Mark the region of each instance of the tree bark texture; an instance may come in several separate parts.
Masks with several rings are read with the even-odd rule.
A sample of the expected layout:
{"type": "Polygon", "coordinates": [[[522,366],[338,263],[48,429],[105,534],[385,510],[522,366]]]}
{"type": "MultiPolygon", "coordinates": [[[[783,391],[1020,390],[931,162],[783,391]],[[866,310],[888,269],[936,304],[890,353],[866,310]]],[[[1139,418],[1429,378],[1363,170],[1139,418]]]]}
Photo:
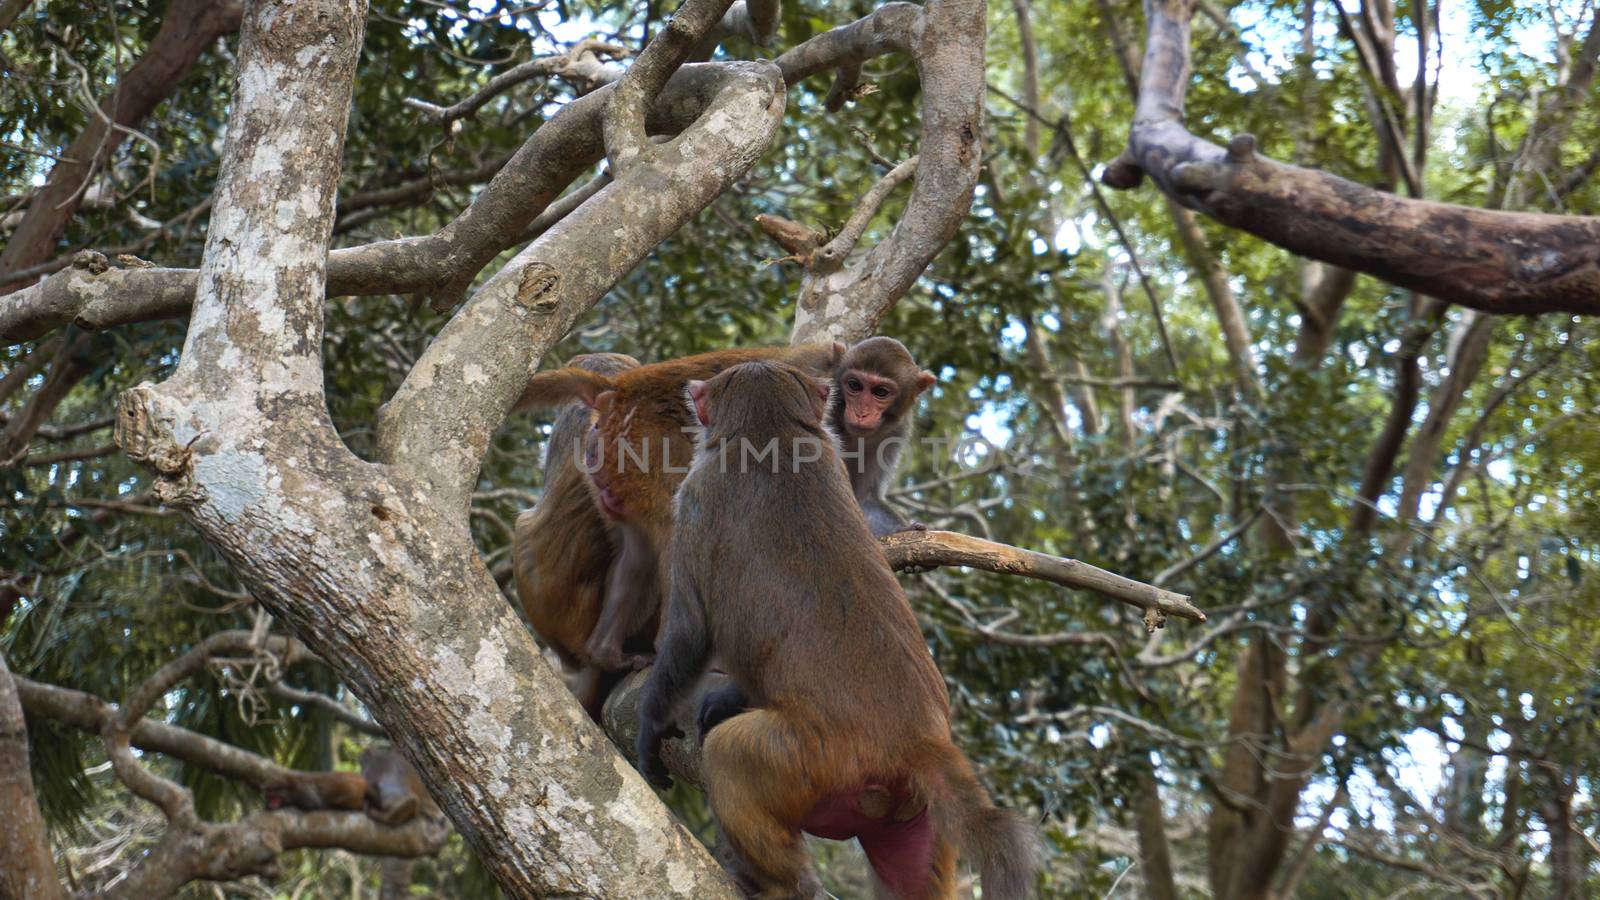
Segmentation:
{"type": "Polygon", "coordinates": [[[1189,133],[1183,122],[1184,98],[1190,74],[1189,46],[1194,0],[1145,0],[1148,38],[1128,150],[1105,170],[1104,181],[1115,188],[1134,188],[1146,174],[1176,202],[1300,255],[1373,275],[1403,287],[1489,313],[1518,314],[1558,311],[1587,314],[1600,313],[1600,218],[1497,211],[1398,197],[1329,174],[1273,161],[1257,154],[1251,135],[1237,134],[1224,149],[1189,133]]]}
{"type": "Polygon", "coordinates": [[[32,779],[26,725],[17,689],[3,655],[0,655],[0,808],[6,811],[0,818],[0,898],[51,900],[67,896],[56,872],[45,825],[35,795],[32,779]]]}
{"type": "MultiPolygon", "coordinates": [[[[322,396],[321,354],[326,252],[348,103],[365,11],[360,0],[288,3],[259,0],[247,9],[221,175],[182,362],[169,381],[128,390],[118,405],[117,439],[131,457],[154,466],[160,499],[187,512],[201,532],[228,557],[248,589],[308,641],[386,726],[502,887],[512,896],[733,896],[722,873],[572,701],[485,570],[470,541],[463,506],[431,489],[459,482],[469,464],[455,455],[425,462],[428,473],[357,459],[337,440],[322,396]]],[[[577,315],[553,302],[568,284],[592,303],[602,289],[594,272],[544,271],[536,259],[513,265],[454,321],[560,336],[547,322],[577,315]]],[[[448,328],[423,364],[436,390],[451,384],[459,395],[454,410],[478,413],[474,434],[489,431],[539,357],[530,341],[518,361],[484,360],[477,369],[462,357],[490,346],[484,338],[457,345],[448,328]]],[[[764,146],[783,99],[771,65],[729,66],[728,83],[744,88],[727,102],[759,111],[760,124],[726,111],[691,137],[730,178],[742,173],[739,160],[703,144],[730,138],[764,146]]],[[[689,215],[704,192],[678,204],[674,217],[689,215]]],[[[659,216],[646,207],[613,215],[659,216]]],[[[403,440],[392,454],[411,463],[403,440]]],[[[623,273],[636,260],[613,260],[623,273]]]]}

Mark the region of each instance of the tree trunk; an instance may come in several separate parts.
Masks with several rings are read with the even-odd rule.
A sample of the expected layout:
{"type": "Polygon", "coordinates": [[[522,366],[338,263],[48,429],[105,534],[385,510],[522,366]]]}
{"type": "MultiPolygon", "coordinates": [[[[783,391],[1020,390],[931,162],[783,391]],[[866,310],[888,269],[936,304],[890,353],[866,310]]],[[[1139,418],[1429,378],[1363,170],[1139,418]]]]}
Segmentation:
{"type": "Polygon", "coordinates": [[[0,818],[0,898],[24,900],[50,900],[67,896],[56,872],[50,845],[32,782],[25,720],[16,687],[3,655],[0,655],[0,808],[6,811],[0,818]]]}
{"type": "MultiPolygon", "coordinates": [[[[169,381],[128,390],[118,404],[117,440],[132,458],[155,467],[157,497],[183,511],[232,564],[244,585],[325,659],[386,727],[502,888],[511,896],[734,896],[722,872],[590,722],[542,657],[479,559],[450,485],[475,477],[479,461],[441,453],[426,470],[366,463],[342,446],[327,415],[321,361],[325,266],[345,125],[366,7],[360,0],[333,0],[293,5],[257,0],[245,13],[233,101],[213,214],[182,361],[169,381]]],[[[500,275],[514,290],[465,307],[456,319],[501,318],[562,331],[581,306],[551,307],[572,284],[583,290],[590,278],[515,263],[500,275]]],[[[725,121],[754,143],[771,138],[761,125],[782,115],[769,87],[777,78],[771,65],[745,64],[725,121]]],[[[523,363],[464,384],[452,410],[503,411],[541,348],[522,340],[523,363]]],[[[639,191],[627,213],[674,230],[682,221],[655,213],[652,198],[639,191]]],[[[464,434],[430,415],[439,432],[470,446],[488,435],[464,434]]],[[[429,351],[467,353],[484,345],[454,346],[448,328],[429,351]]],[[[436,385],[453,383],[448,359],[428,359],[436,385]]],[[[682,180],[715,197],[723,182],[707,188],[691,171],[682,180]]],[[[685,217],[700,208],[665,190],[685,217]]],[[[636,162],[641,177],[659,180],[646,162],[636,162]]],[[[682,151],[719,159],[708,146],[682,151]]],[[[630,267],[637,260],[621,252],[612,262],[630,267]]]]}

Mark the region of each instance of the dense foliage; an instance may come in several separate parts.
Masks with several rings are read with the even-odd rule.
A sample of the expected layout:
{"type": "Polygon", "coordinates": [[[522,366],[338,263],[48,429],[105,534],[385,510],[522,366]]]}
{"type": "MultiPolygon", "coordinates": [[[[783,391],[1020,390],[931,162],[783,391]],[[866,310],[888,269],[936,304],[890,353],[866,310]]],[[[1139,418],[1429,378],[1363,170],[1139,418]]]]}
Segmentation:
{"type": "MultiPolygon", "coordinates": [[[[1452,356],[1473,322],[1456,309],[1420,325],[1408,294],[1363,276],[1335,315],[1325,349],[1308,353],[1307,264],[1255,239],[1204,224],[1200,257],[1185,252],[1158,191],[1109,192],[1090,177],[1122,147],[1133,103],[1111,33],[1139,45],[1137,3],[1045,0],[1031,7],[1039,63],[1038,108],[1030,108],[1015,9],[991,6],[989,125],[983,181],[966,227],[883,325],[940,377],[918,417],[919,433],[949,442],[977,434],[989,440],[958,460],[925,447],[909,455],[899,500],[927,523],[1090,562],[1144,581],[1236,534],[1165,585],[1194,596],[1210,623],[1172,622],[1148,647],[1135,609],[1031,580],[950,570],[905,579],[952,693],[961,743],[1008,802],[1038,811],[1052,838],[1049,896],[1101,896],[1144,879],[1135,831],[1140,799],[1155,776],[1182,896],[1207,895],[1208,808],[1231,802],[1217,781],[1227,753],[1243,743],[1270,757],[1274,735],[1229,735],[1240,693],[1265,689],[1285,720],[1336,698],[1346,710],[1301,799],[1293,850],[1334,803],[1298,887],[1302,897],[1436,896],[1600,893],[1599,635],[1586,618],[1600,609],[1600,340],[1590,322],[1559,315],[1492,322],[1481,370],[1451,397],[1452,356]],[[1364,472],[1398,397],[1397,374],[1413,352],[1421,386],[1404,449],[1379,486],[1376,524],[1354,527],[1364,472]],[[1245,379],[1228,353],[1202,272],[1213,265],[1244,311],[1255,359],[1245,379]],[[1402,472],[1431,413],[1457,403],[1423,469],[1417,509],[1404,509],[1402,472]],[[1243,683],[1239,661],[1252,645],[1288,654],[1288,685],[1243,683]],[[1551,863],[1558,846],[1578,855],[1577,883],[1551,863]],[[1334,617],[1326,633],[1307,632],[1313,607],[1334,617]]],[[[0,646],[15,674],[115,699],[205,634],[254,621],[224,561],[147,495],[147,475],[111,447],[106,418],[118,391],[171,370],[182,344],[183,323],[167,321],[0,349],[0,378],[37,353],[76,353],[85,372],[20,459],[0,469],[0,568],[18,600],[0,624],[0,646]]],[[[431,124],[404,99],[449,105],[509,66],[594,33],[634,48],[663,15],[655,6],[566,1],[517,15],[518,3],[376,2],[352,106],[337,245],[436,230],[575,88],[559,78],[527,82],[451,129],[431,124]],[[393,204],[372,192],[418,184],[393,204]]],[[[868,66],[872,90],[837,114],[822,109],[823,79],[790,88],[785,134],[749,177],[618,285],[560,351],[615,350],[654,360],[728,345],[785,342],[799,278],[752,222],[764,212],[835,230],[889,161],[916,153],[916,70],[889,56],[868,66]]],[[[1445,6],[1425,175],[1426,195],[1466,204],[1593,214],[1600,189],[1566,175],[1589,168],[1600,125],[1594,102],[1545,103],[1568,75],[1596,13],[1588,4],[1445,6]],[[1537,160],[1527,136],[1560,121],[1558,146],[1537,160]]],[[[1249,130],[1265,154],[1387,185],[1373,114],[1376,87],[1334,5],[1320,5],[1307,42],[1299,4],[1245,0],[1227,11],[1228,28],[1197,21],[1189,127],[1218,141],[1249,130]]],[[[197,265],[230,90],[232,36],[217,43],[94,178],[59,250],[116,249],[165,265],[197,265]]],[[[0,155],[7,229],[53,162],[162,23],[164,2],[39,3],[0,36],[0,102],[10,112],[0,155]]],[[[330,413],[353,449],[367,453],[373,416],[444,319],[410,297],[361,297],[331,301],[326,354],[330,413]]],[[[151,817],[111,779],[95,736],[30,719],[35,777],[72,868],[91,881],[108,833],[134,834],[151,817]]],[[[322,713],[278,701],[245,705],[206,678],[166,697],[168,720],[304,768],[350,766],[356,739],[322,713]]],[[[501,429],[484,470],[473,520],[482,554],[504,583],[512,520],[538,496],[546,419],[516,416],[501,429]]],[[[784,8],[781,47],[870,11],[871,3],[802,1],[784,8]]],[[[416,876],[444,896],[489,891],[458,843],[416,876]]],[[[331,897],[378,870],[307,853],[294,871],[331,897]]],[[[206,815],[227,818],[259,803],[253,793],[191,770],[206,815]]],[[[1416,70],[1415,27],[1402,8],[1395,41],[1404,83],[1416,70]]],[[[38,374],[0,407],[14,421],[45,378],[38,374]]],[[[337,694],[332,678],[297,669],[298,686],[337,694]]],[[[873,227],[887,230],[900,211],[892,200],[873,227]]],[[[678,801],[702,825],[695,796],[678,801]]]]}

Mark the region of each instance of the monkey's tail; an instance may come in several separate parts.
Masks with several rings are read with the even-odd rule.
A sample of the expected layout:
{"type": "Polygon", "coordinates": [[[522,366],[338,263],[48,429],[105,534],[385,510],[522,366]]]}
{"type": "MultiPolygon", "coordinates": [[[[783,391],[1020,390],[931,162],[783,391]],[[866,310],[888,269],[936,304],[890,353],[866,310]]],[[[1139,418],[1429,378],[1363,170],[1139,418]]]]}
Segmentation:
{"type": "Polygon", "coordinates": [[[530,408],[551,408],[573,400],[581,400],[591,405],[599,394],[613,387],[612,379],[604,374],[573,366],[536,373],[530,380],[513,408],[518,411],[530,408]]]}
{"type": "Polygon", "coordinates": [[[978,780],[965,756],[955,746],[946,746],[936,757],[936,766],[943,784],[929,783],[929,808],[938,834],[958,847],[961,854],[974,864],[980,872],[984,900],[1008,900],[1033,896],[1038,874],[1042,865],[1040,841],[1037,828],[1019,813],[995,806],[987,791],[978,780]]]}

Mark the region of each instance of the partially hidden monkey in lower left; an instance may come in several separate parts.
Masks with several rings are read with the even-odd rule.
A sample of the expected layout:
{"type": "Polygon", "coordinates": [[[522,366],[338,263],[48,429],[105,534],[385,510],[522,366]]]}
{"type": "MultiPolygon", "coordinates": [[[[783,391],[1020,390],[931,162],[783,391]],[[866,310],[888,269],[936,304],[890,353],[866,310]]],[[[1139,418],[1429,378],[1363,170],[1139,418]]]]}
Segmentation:
{"type": "Polygon", "coordinates": [[[266,809],[275,810],[288,806],[307,812],[323,810],[362,811],[381,824],[397,827],[421,815],[436,820],[443,815],[414,768],[392,746],[376,744],[364,749],[360,758],[361,773],[345,771],[307,771],[289,770],[263,784],[266,809]]]}
{"type": "Polygon", "coordinates": [[[638,753],[641,771],[658,787],[672,783],[659,755],[677,707],[716,656],[752,708],[723,721],[705,737],[702,769],[726,850],[725,861],[748,894],[764,898],[810,897],[817,885],[801,832],[833,839],[859,839],[883,893],[900,900],[954,897],[957,854],[978,863],[985,899],[1003,900],[1031,895],[1039,866],[1037,831],[1019,815],[996,807],[951,736],[948,694],[905,595],[868,527],[825,422],[831,385],[785,365],[758,362],[734,366],[708,381],[688,384],[689,403],[705,429],[691,469],[677,493],[665,631],[639,706],[638,753]]]}
{"type": "Polygon", "coordinates": [[[420,816],[426,819],[436,821],[442,818],[443,813],[410,763],[392,746],[376,744],[365,749],[359,758],[365,783],[364,808],[369,817],[385,825],[394,826],[402,825],[420,816]]]}
{"type": "Polygon", "coordinates": [[[311,772],[303,771],[289,771],[266,782],[262,787],[266,809],[275,810],[288,806],[304,811],[331,810],[359,811],[364,808],[367,781],[360,773],[341,771],[311,772]]]}

